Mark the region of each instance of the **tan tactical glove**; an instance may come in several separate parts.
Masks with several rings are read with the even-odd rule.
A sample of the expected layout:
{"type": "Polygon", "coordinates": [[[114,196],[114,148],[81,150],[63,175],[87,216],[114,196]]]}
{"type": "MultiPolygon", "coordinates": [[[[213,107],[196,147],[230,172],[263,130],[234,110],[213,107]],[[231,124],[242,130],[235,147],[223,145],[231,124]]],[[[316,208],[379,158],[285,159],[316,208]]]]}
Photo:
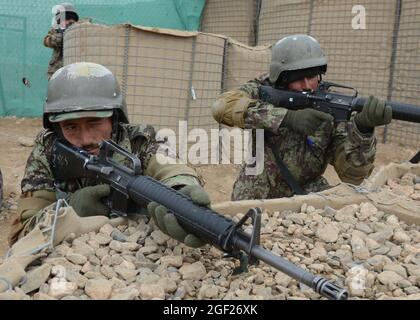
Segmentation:
{"type": "MultiPolygon", "coordinates": [[[[188,246],[196,248],[203,246],[205,242],[184,230],[178,222],[174,214],[168,212],[167,208],[155,202],[150,202],[147,208],[149,213],[158,227],[165,233],[177,240],[184,243],[188,246]]],[[[192,185],[181,188],[180,192],[191,198],[195,205],[210,206],[210,199],[208,194],[202,187],[195,185],[192,185]]]]}

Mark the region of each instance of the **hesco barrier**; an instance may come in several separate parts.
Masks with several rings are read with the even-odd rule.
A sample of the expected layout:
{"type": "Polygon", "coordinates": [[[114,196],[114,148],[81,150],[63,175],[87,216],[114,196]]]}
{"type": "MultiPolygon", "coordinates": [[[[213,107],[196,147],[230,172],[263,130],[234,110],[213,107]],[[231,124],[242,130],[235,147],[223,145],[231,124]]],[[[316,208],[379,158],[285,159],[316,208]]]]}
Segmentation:
{"type": "Polygon", "coordinates": [[[223,0],[207,0],[203,10],[201,24],[201,31],[203,32],[223,34],[236,40],[248,45],[256,45],[256,17],[258,10],[258,0],[231,0],[227,1],[223,0]]]}
{"type": "Polygon", "coordinates": [[[271,55],[271,46],[249,47],[222,35],[133,26],[129,25],[107,26],[88,23],[84,23],[75,26],[65,34],[64,57],[65,64],[81,61],[93,62],[103,64],[116,74],[126,99],[130,121],[134,123],[149,123],[157,129],[168,128],[173,130],[179,139],[181,130],[178,126],[181,121],[187,121],[188,131],[195,128],[200,130],[196,134],[205,133],[210,134],[210,129],[219,129],[219,124],[212,118],[211,105],[220,93],[233,88],[267,71],[271,55]]]}
{"type": "MultiPolygon", "coordinates": [[[[329,61],[326,80],[338,82],[356,88],[361,96],[374,95],[380,98],[394,101],[419,105],[418,92],[420,92],[420,52],[418,48],[418,40],[420,36],[420,2],[415,0],[361,0],[339,1],[315,0],[255,0],[253,7],[247,2],[241,6],[233,5],[239,9],[232,12],[233,18],[223,13],[232,11],[232,5],[226,1],[208,0],[203,13],[204,18],[213,13],[220,13],[212,19],[203,19],[202,30],[208,30],[229,35],[251,45],[273,44],[284,36],[299,33],[309,34],[317,38],[324,49],[329,61]],[[249,30],[249,26],[244,29],[241,22],[255,15],[255,43],[244,36],[249,30]],[[248,12],[244,8],[253,8],[253,13],[248,12]]],[[[420,124],[394,121],[388,126],[375,131],[381,140],[412,146],[420,147],[420,124]]]]}
{"type": "Polygon", "coordinates": [[[359,186],[353,186],[342,183],[332,188],[322,192],[288,198],[261,200],[228,201],[215,204],[211,207],[217,211],[229,215],[235,215],[255,206],[271,212],[289,210],[299,210],[304,203],[318,209],[322,209],[327,206],[335,209],[339,209],[347,205],[354,204],[359,204],[363,202],[369,202],[385,213],[395,215],[406,223],[420,225],[420,201],[411,199],[397,194],[384,188],[385,183],[390,179],[400,178],[407,173],[411,173],[420,177],[420,164],[401,163],[401,164],[392,163],[388,165],[381,167],[372,175],[359,186]]]}

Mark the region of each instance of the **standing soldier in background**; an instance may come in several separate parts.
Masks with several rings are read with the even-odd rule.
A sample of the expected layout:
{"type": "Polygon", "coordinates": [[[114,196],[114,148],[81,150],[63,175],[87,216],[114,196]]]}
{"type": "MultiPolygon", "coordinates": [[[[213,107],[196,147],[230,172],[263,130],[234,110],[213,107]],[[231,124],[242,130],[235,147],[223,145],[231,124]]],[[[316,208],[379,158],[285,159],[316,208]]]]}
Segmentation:
{"type": "Polygon", "coordinates": [[[65,30],[73,24],[79,21],[79,17],[73,5],[69,3],[62,3],[62,4],[54,6],[52,10],[55,15],[52,25],[53,25],[51,29],[45,37],[43,42],[45,46],[53,49],[52,56],[49,63],[47,74],[49,80],[54,72],[63,66],[63,38],[65,30]]]}
{"type": "Polygon", "coordinates": [[[250,81],[236,89],[223,93],[212,106],[213,115],[216,121],[225,125],[249,129],[264,129],[264,171],[258,175],[247,175],[244,164],[233,187],[232,200],[259,199],[268,199],[292,196],[296,194],[321,191],[331,187],[323,176],[328,164],[332,165],[342,181],[357,185],[372,173],[376,150],[375,127],[390,123],[393,110],[382,101],[372,96],[367,99],[362,112],[352,116],[351,120],[344,127],[335,125],[332,115],[313,109],[289,110],[280,105],[274,105],[261,99],[260,86],[265,85],[292,91],[312,91],[317,89],[323,75],[327,70],[327,60],[317,40],[307,35],[292,35],[279,40],[273,47],[269,74],[250,81]]]}

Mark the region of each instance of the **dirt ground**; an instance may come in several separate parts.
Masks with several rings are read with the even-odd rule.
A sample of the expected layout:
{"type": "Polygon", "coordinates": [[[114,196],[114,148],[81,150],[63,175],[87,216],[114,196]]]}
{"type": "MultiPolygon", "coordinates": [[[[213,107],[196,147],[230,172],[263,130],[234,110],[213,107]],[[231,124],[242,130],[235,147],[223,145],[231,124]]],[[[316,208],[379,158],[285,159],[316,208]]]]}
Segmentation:
{"type": "MultiPolygon", "coordinates": [[[[36,134],[42,127],[42,120],[39,118],[22,118],[9,117],[5,118],[0,118],[0,167],[3,174],[5,205],[10,208],[7,210],[3,209],[0,213],[0,257],[3,256],[7,248],[7,236],[11,220],[11,213],[13,213],[16,207],[16,201],[20,192],[20,183],[24,170],[27,158],[32,148],[21,145],[18,141],[19,138],[34,138],[36,134]]],[[[232,165],[211,165],[207,166],[202,166],[197,168],[205,182],[205,188],[210,194],[213,203],[229,200],[233,184],[238,171],[238,166],[232,165]]],[[[375,165],[380,166],[392,162],[398,162],[410,159],[417,151],[415,149],[393,144],[378,144],[378,150],[375,165]]],[[[329,167],[325,175],[331,184],[337,184],[339,180],[333,169],[329,167]]]]}

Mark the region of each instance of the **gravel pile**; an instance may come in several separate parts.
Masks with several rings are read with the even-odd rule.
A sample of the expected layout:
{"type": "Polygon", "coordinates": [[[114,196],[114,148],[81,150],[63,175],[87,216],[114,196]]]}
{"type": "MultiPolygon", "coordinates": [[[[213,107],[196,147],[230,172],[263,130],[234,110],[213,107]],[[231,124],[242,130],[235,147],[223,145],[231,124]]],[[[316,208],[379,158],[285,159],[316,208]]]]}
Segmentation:
{"type": "Polygon", "coordinates": [[[414,200],[420,201],[420,176],[416,175],[412,173],[405,173],[401,178],[389,179],[383,189],[387,189],[398,195],[404,196],[414,200]]]}
{"type": "MultiPolygon", "coordinates": [[[[7,299],[200,299],[320,299],[321,297],[310,289],[264,263],[250,267],[248,273],[232,276],[232,272],[238,262],[229,258],[223,258],[220,251],[208,245],[199,249],[189,248],[166,236],[144,217],[139,217],[137,221],[129,221],[128,225],[115,228],[109,225],[103,226],[98,233],[92,232],[77,238],[70,237],[30,268],[25,283],[11,291],[0,294],[0,298],[7,299]]],[[[349,205],[337,211],[331,208],[317,209],[304,204],[299,212],[286,211],[282,212],[263,213],[261,241],[265,248],[316,274],[332,279],[348,288],[352,299],[385,299],[394,297],[420,299],[420,228],[414,225],[409,226],[393,215],[386,215],[368,202],[360,205],[349,205]]],[[[239,220],[242,215],[238,214],[233,220],[239,220]]]]}

